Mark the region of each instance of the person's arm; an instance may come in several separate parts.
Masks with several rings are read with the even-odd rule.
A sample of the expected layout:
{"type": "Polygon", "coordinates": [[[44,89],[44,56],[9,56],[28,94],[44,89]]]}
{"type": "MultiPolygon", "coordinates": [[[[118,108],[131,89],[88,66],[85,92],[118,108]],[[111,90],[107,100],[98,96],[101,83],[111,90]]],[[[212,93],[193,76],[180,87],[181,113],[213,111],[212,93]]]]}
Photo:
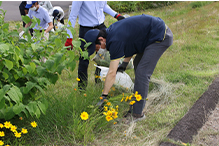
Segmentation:
{"type": "Polygon", "coordinates": [[[53,24],[54,23],[50,22],[47,24],[49,25],[47,29],[46,28],[45,33],[49,33],[47,32],[51,31],[52,27],[53,29],[53,24]]]}
{"type": "MultiPolygon", "coordinates": [[[[71,12],[69,16],[68,22],[69,21],[70,21],[73,28],[75,26],[76,20],[78,15],[83,2],[84,1],[73,1],[72,3],[71,12]]],[[[67,28],[67,33],[71,36],[66,38],[73,38],[73,36],[70,30],[68,29],[67,28]]]]}
{"type": "Polygon", "coordinates": [[[111,87],[112,87],[115,81],[116,75],[117,70],[120,59],[116,59],[118,60],[114,60],[110,62],[109,70],[106,77],[104,86],[104,90],[103,90],[102,94],[108,95],[109,92],[111,87]]]}
{"type": "Polygon", "coordinates": [[[110,8],[111,7],[107,4],[106,4],[103,9],[104,12],[112,16],[113,17],[118,13],[116,12],[110,8]]]}
{"type": "Polygon", "coordinates": [[[30,26],[32,22],[30,21],[29,23],[25,25],[25,29],[26,28],[30,26]]]}

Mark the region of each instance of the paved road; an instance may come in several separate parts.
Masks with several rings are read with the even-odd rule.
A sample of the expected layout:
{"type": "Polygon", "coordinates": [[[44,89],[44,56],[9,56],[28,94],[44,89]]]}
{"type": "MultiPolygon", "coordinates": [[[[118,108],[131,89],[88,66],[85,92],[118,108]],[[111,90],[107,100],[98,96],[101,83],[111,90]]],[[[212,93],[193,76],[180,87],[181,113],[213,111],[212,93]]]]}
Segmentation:
{"type": "MultiPolygon", "coordinates": [[[[20,21],[22,20],[21,17],[19,9],[19,4],[20,6],[21,1],[3,1],[1,7],[0,5],[0,9],[6,10],[7,11],[5,15],[5,21],[20,21]]],[[[70,6],[72,2],[70,1],[51,1],[52,5],[54,6],[58,6],[63,7],[61,8],[65,11],[66,17],[68,14],[69,4],[70,6]]]]}

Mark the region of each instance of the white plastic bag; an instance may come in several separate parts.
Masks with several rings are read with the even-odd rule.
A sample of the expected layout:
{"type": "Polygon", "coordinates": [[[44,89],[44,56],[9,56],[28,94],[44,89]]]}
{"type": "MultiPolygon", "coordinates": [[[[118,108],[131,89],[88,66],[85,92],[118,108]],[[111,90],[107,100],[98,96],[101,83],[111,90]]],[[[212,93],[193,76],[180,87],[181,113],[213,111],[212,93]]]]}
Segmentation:
{"type": "MultiPolygon", "coordinates": [[[[127,73],[123,72],[124,73],[118,72],[117,71],[116,78],[114,84],[116,86],[124,88],[127,90],[133,91],[134,87],[134,83],[132,81],[130,77],[127,73]]],[[[100,77],[101,81],[105,81],[106,76],[108,72],[109,68],[108,67],[93,65],[101,69],[100,73],[100,77]]]]}

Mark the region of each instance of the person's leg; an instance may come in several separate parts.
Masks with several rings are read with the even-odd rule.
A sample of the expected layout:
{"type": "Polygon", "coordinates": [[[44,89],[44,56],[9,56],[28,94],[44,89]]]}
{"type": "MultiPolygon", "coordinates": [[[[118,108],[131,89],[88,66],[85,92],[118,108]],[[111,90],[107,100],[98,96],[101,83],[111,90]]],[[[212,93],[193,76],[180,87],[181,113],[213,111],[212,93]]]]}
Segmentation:
{"type": "MultiPolygon", "coordinates": [[[[85,61],[83,57],[80,57],[79,59],[78,73],[78,77],[80,80],[78,83],[78,88],[81,90],[85,90],[87,86],[88,73],[87,72],[88,67],[89,63],[89,60],[86,59],[85,61]]],[[[80,27],[79,32],[79,36],[80,38],[84,38],[85,33],[91,29],[87,28],[80,27]]],[[[81,46],[85,44],[83,43],[85,42],[81,41],[81,46]]],[[[84,47],[81,47],[83,51],[84,51],[84,47]]]]}
{"type": "MultiPolygon", "coordinates": [[[[100,83],[101,82],[100,77],[99,79],[101,69],[97,67],[96,66],[95,75],[95,83],[100,83]]],[[[99,30],[103,30],[107,28],[105,27],[107,26],[103,25],[99,28],[99,30]]],[[[98,63],[97,65],[99,65],[98,63]]]]}
{"type": "MultiPolygon", "coordinates": [[[[24,9],[21,9],[19,8],[21,16],[25,16],[25,12],[24,9]]],[[[23,20],[23,26],[24,28],[26,24],[23,20]]]]}
{"type": "Polygon", "coordinates": [[[138,91],[138,93],[142,96],[142,100],[140,101],[136,101],[136,102],[133,106],[133,114],[136,115],[141,115],[143,114],[143,110],[145,106],[147,96],[149,87],[149,84],[150,78],[153,72],[158,61],[161,56],[166,50],[171,44],[172,46],[173,39],[173,35],[170,29],[167,29],[167,32],[165,40],[160,43],[156,43],[152,44],[145,48],[145,50],[140,60],[138,59],[140,58],[135,58],[137,59],[135,62],[136,69],[135,74],[135,79],[134,92],[138,91]]]}

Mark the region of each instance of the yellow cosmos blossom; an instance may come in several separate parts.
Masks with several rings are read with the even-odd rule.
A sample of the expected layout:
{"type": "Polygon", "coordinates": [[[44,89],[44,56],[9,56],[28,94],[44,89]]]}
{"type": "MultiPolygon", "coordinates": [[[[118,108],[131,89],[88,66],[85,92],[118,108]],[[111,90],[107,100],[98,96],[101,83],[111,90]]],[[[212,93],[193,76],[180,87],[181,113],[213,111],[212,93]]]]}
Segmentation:
{"type": "Polygon", "coordinates": [[[106,116],[107,116],[107,113],[105,112],[102,113],[106,116]]]}
{"type": "Polygon", "coordinates": [[[80,79],[78,78],[75,79],[78,81],[80,81],[80,79]]]}
{"type": "Polygon", "coordinates": [[[9,120],[9,122],[6,121],[4,124],[4,127],[8,129],[12,126],[12,125],[9,120]]]}
{"type": "Polygon", "coordinates": [[[102,97],[98,97],[102,100],[104,98],[102,97]]]}
{"type": "Polygon", "coordinates": [[[2,131],[0,131],[0,137],[4,137],[5,135],[6,134],[2,131]]]}
{"type": "Polygon", "coordinates": [[[118,112],[114,112],[113,115],[114,120],[115,119],[118,118],[118,112]]]}
{"type": "Polygon", "coordinates": [[[100,78],[100,76],[96,75],[95,78],[100,78]]]}
{"type": "Polygon", "coordinates": [[[9,145],[4,145],[7,146],[11,146],[9,145]]]}
{"type": "Polygon", "coordinates": [[[116,109],[117,112],[119,107],[119,106],[117,104],[116,109]]]}
{"type": "Polygon", "coordinates": [[[110,110],[113,112],[117,111],[113,108],[110,110]]]}
{"type": "Polygon", "coordinates": [[[109,122],[110,121],[114,119],[110,116],[106,116],[106,120],[109,122]]]}
{"type": "Polygon", "coordinates": [[[28,133],[27,129],[22,128],[22,131],[20,131],[24,134],[28,133]]]}
{"type": "Polygon", "coordinates": [[[132,105],[136,102],[134,101],[132,101],[128,104],[132,105]]]}
{"type": "Polygon", "coordinates": [[[20,138],[21,136],[21,131],[20,133],[16,132],[14,133],[15,137],[20,138]]]}
{"type": "Polygon", "coordinates": [[[139,101],[143,98],[142,97],[141,95],[137,95],[135,96],[137,101],[139,101]]]}
{"type": "Polygon", "coordinates": [[[0,124],[0,128],[3,128],[4,126],[1,122],[0,124]]]}
{"type": "Polygon", "coordinates": [[[122,103],[124,99],[124,96],[121,100],[122,103]]]}
{"type": "Polygon", "coordinates": [[[4,145],[4,143],[1,139],[0,142],[0,146],[4,145]]]}
{"type": "Polygon", "coordinates": [[[87,120],[89,116],[87,112],[82,112],[80,116],[82,120],[87,120]]]}
{"type": "Polygon", "coordinates": [[[11,131],[14,132],[18,129],[17,128],[16,126],[11,126],[11,131]]]}
{"type": "Polygon", "coordinates": [[[112,104],[109,102],[107,102],[107,105],[110,106],[112,104]]]}
{"type": "Polygon", "coordinates": [[[31,126],[35,128],[36,126],[37,128],[37,124],[34,120],[32,123],[31,121],[31,126]]]}
{"type": "Polygon", "coordinates": [[[128,95],[125,100],[125,102],[127,102],[129,98],[128,95]]]}
{"type": "Polygon", "coordinates": [[[115,91],[115,87],[112,87],[112,90],[115,91]]]}
{"type": "Polygon", "coordinates": [[[106,99],[104,99],[104,102],[108,102],[108,100],[106,99]]]}
{"type": "Polygon", "coordinates": [[[135,94],[135,96],[138,95],[138,91],[136,91],[135,94]]]}

